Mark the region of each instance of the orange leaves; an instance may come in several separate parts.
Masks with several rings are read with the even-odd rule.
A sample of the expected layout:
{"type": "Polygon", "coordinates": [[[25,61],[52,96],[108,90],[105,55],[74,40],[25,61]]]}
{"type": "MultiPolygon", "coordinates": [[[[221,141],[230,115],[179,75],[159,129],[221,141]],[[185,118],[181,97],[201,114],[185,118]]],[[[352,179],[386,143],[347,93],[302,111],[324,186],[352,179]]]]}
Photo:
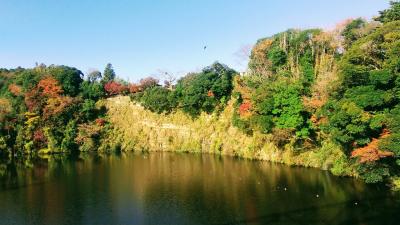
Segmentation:
{"type": "Polygon", "coordinates": [[[52,77],[48,77],[43,79],[39,82],[38,87],[42,95],[43,96],[54,97],[62,94],[63,92],[62,88],[59,86],[57,80],[52,77]]]}
{"type": "Polygon", "coordinates": [[[242,103],[239,107],[239,113],[241,117],[246,117],[251,115],[251,111],[252,107],[251,102],[246,102],[242,103]]]}
{"type": "Polygon", "coordinates": [[[128,85],[129,93],[136,93],[140,91],[141,91],[141,87],[138,85],[133,83],[128,85]]]}
{"type": "Polygon", "coordinates": [[[22,91],[22,88],[18,85],[14,84],[10,84],[8,88],[8,89],[14,96],[18,96],[21,95],[22,91]]]}
{"type": "Polygon", "coordinates": [[[381,159],[381,158],[390,157],[394,156],[394,153],[387,151],[383,151],[379,150],[378,143],[379,145],[379,140],[387,137],[391,134],[390,133],[387,129],[384,129],[381,135],[377,140],[377,138],[373,138],[371,142],[366,146],[361,148],[356,149],[351,153],[351,157],[354,158],[359,158],[360,163],[364,163],[377,161],[381,159]]]}
{"type": "Polygon", "coordinates": [[[73,103],[73,98],[66,96],[62,96],[63,92],[62,88],[58,84],[57,80],[52,77],[47,77],[39,81],[38,85],[30,91],[25,94],[25,102],[30,112],[31,111],[39,111],[43,110],[43,116],[45,119],[54,116],[58,115],[61,113],[69,106],[73,103]]]}
{"type": "Polygon", "coordinates": [[[52,77],[47,77],[41,80],[40,80],[37,86],[25,94],[25,103],[30,111],[37,111],[41,109],[45,104],[48,100],[45,99],[50,98],[58,98],[62,96],[60,96],[63,92],[62,88],[59,86],[57,80],[56,80],[52,77]]]}
{"type": "Polygon", "coordinates": [[[327,102],[319,98],[315,97],[309,98],[307,97],[303,97],[303,104],[306,108],[313,109],[318,109],[322,107],[322,106],[327,102]]]}

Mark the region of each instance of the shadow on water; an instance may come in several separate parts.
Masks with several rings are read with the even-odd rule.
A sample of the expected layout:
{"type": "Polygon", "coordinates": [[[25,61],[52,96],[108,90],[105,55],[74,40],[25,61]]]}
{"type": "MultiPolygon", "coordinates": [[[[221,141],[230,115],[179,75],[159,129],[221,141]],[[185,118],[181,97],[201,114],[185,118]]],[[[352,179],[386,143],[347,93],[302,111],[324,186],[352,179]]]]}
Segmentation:
{"type": "Polygon", "coordinates": [[[88,154],[58,155],[42,159],[30,160],[26,162],[16,162],[12,160],[0,163],[0,224],[167,224],[346,224],[396,224],[400,219],[400,199],[398,194],[390,192],[384,185],[367,185],[354,179],[334,177],[327,172],[311,169],[284,166],[266,162],[250,161],[218,156],[164,153],[137,154],[120,152],[116,154],[88,154]]]}

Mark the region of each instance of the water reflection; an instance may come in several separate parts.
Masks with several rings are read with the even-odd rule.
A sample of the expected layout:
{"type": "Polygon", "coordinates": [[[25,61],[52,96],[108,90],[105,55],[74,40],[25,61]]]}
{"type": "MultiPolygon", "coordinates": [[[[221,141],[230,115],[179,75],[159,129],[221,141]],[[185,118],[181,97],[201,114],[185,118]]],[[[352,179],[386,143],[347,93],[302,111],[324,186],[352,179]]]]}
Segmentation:
{"type": "Polygon", "coordinates": [[[367,185],[354,179],[333,177],[329,173],[312,169],[289,167],[263,162],[249,161],[217,156],[163,153],[145,154],[122,154],[109,155],[87,154],[76,156],[56,156],[45,159],[31,161],[23,164],[10,161],[0,163],[0,224],[388,224],[395,223],[400,217],[397,212],[400,208],[398,195],[391,193],[383,186],[367,185]]]}

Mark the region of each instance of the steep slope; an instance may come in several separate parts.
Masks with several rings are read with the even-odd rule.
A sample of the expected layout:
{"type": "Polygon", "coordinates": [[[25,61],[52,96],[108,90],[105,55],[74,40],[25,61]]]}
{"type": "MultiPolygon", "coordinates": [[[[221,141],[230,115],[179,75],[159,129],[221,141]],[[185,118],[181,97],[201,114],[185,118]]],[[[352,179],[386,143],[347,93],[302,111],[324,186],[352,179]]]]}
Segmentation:
{"type": "Polygon", "coordinates": [[[284,163],[290,165],[297,165],[327,169],[339,175],[355,175],[345,162],[343,153],[334,145],[327,142],[323,144],[322,148],[305,151],[299,149],[295,149],[289,145],[280,150],[271,140],[273,135],[257,133],[251,135],[246,135],[237,128],[232,126],[231,120],[232,120],[234,100],[230,101],[225,109],[220,115],[214,114],[210,115],[202,114],[197,118],[193,119],[180,111],[166,115],[153,113],[130,101],[129,97],[123,97],[121,96],[105,100],[101,103],[107,107],[108,111],[108,119],[113,125],[113,129],[109,132],[109,136],[103,146],[118,145],[124,151],[138,150],[151,151],[167,151],[180,152],[211,153],[236,156],[251,159],[265,160],[275,162],[284,163]]]}

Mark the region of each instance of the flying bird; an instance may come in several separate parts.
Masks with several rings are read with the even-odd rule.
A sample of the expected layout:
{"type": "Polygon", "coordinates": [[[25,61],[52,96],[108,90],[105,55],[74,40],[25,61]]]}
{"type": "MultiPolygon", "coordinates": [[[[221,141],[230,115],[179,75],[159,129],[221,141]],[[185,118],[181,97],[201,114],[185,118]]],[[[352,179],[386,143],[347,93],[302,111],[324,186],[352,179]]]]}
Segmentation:
{"type": "Polygon", "coordinates": [[[204,50],[206,50],[207,46],[204,46],[204,50]]]}

